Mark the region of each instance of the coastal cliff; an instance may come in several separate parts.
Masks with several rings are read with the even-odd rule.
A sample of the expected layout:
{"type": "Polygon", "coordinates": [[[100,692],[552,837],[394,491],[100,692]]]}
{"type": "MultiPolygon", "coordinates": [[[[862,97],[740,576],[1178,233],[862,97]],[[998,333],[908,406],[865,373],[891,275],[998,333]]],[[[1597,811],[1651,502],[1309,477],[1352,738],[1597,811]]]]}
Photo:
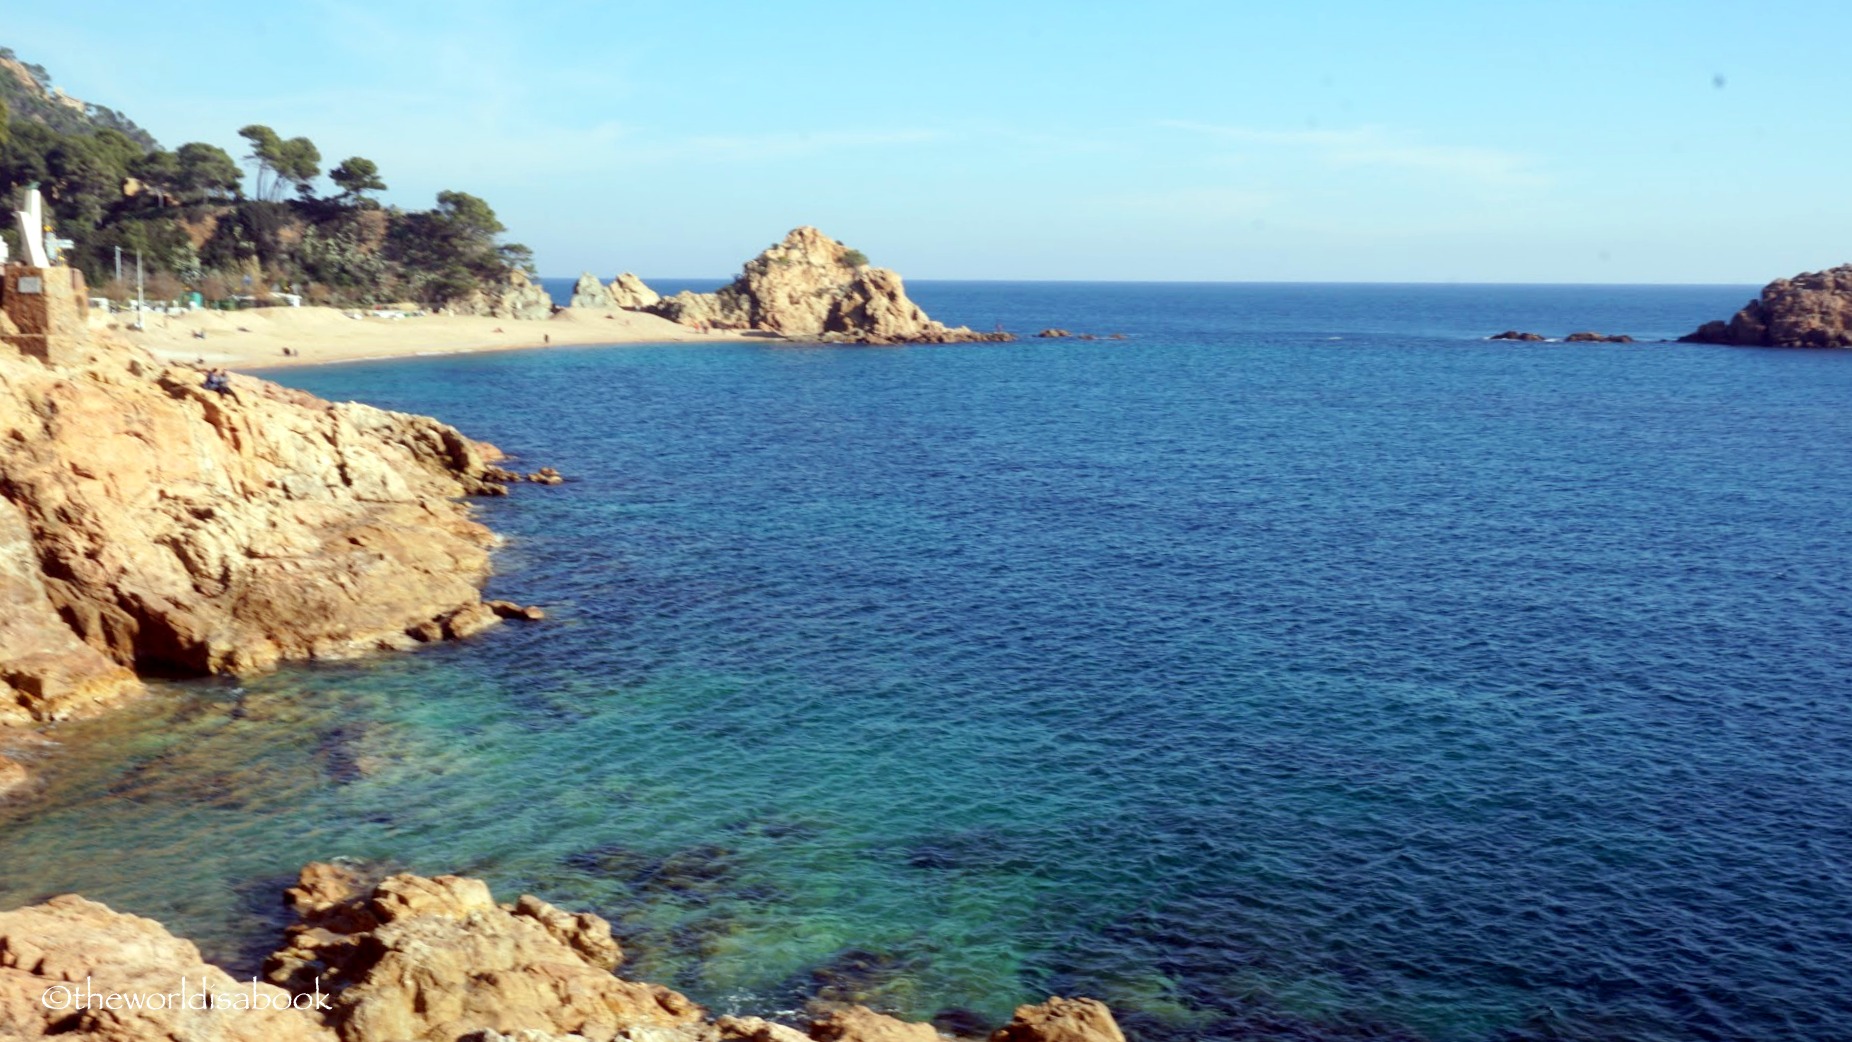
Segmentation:
{"type": "Polygon", "coordinates": [[[1004,341],[1014,339],[1008,333],[985,334],[936,322],[907,297],[900,276],[890,270],[867,265],[866,258],[812,227],[799,227],[745,265],[740,277],[713,293],[682,292],[649,305],[646,310],[689,326],[770,332],[797,339],[874,344],[1004,341]]]}
{"type": "MultiPolygon", "coordinates": [[[[568,913],[532,896],[497,905],[487,885],[475,879],[397,874],[371,882],[349,868],[317,863],[307,866],[284,897],[295,915],[282,947],[265,962],[264,981],[238,982],[152,920],[126,915],[73,894],[0,915],[0,1038],[34,1040],[51,1037],[94,1042],[606,1042],[618,1039],[690,1042],[932,1042],[942,1037],[930,1024],[908,1023],[859,1006],[816,1005],[788,1025],[754,1017],[714,1016],[670,988],[620,978],[623,954],[606,920],[589,913],[568,913]],[[251,1001],[207,1010],[165,1000],[185,977],[198,1005],[203,994],[251,1001]],[[122,997],[104,1008],[76,1009],[78,995],[122,997]]],[[[993,1042],[1125,1042],[1108,1008],[1095,1000],[1058,998],[1018,1009],[1011,1022],[989,1036],[993,1042]]]]}
{"type": "Polygon", "coordinates": [[[0,725],[27,725],[86,714],[139,687],[137,676],[262,672],[291,659],[336,658],[476,632],[498,619],[479,597],[495,538],[456,497],[504,491],[490,480],[500,452],[434,420],[351,403],[335,404],[258,379],[232,376],[228,393],[209,391],[196,368],[160,364],[139,349],[119,344],[88,344],[81,362],[59,365],[0,348],[0,725]]]}
{"type": "Polygon", "coordinates": [[[1680,338],[1681,342],[1708,343],[1745,346],[1852,347],[1852,265],[1844,265],[1823,271],[1807,273],[1769,283],[1758,296],[1727,321],[1713,321],[1680,338]]]}

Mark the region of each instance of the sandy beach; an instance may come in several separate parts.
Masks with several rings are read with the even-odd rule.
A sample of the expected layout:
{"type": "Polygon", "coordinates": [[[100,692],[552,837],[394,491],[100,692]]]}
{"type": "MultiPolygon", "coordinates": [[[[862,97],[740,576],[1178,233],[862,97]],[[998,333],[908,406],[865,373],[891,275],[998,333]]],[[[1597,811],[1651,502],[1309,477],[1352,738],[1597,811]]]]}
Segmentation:
{"type": "Polygon", "coordinates": [[[375,359],[573,345],[764,340],[767,335],[724,332],[701,333],[654,315],[618,309],[566,309],[543,321],[439,315],[387,319],[329,307],[267,308],[230,312],[200,310],[180,315],[150,315],[142,332],[128,329],[132,314],[92,315],[91,326],[117,334],[165,359],[237,368],[270,368],[375,359]]]}

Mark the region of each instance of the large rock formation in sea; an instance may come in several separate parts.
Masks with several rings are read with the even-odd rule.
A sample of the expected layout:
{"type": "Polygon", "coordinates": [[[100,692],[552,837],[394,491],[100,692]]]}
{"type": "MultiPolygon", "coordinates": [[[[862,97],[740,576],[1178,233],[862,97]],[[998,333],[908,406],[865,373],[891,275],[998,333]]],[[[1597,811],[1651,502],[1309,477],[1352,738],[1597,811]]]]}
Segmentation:
{"type": "Polygon", "coordinates": [[[136,672],[190,675],[261,672],[289,659],[335,658],[478,631],[497,619],[479,597],[495,538],[456,497],[504,490],[487,480],[500,452],[434,420],[351,403],[334,404],[260,380],[234,375],[227,395],[207,390],[198,369],[158,363],[135,347],[96,349],[82,365],[54,366],[0,349],[0,724],[29,724],[80,714],[137,687],[136,672]]]}
{"type": "MultiPolygon", "coordinates": [[[[80,1042],[615,1042],[930,1042],[942,1036],[929,1024],[905,1022],[858,1006],[834,1006],[806,1019],[806,1030],[754,1017],[708,1015],[675,990],[616,977],[623,956],[606,921],[594,914],[565,912],[531,895],[498,905],[483,882],[459,877],[399,874],[371,883],[352,869],[312,863],[286,895],[296,917],[280,950],[265,963],[265,982],[240,982],[203,962],[197,949],[154,923],[70,894],[0,916],[0,1039],[67,1039],[80,1042]],[[183,976],[191,993],[261,998],[266,1007],[195,1010],[171,1001],[183,976]],[[73,1010],[76,995],[120,996],[113,1008],[73,1010]]],[[[992,1042],[1124,1042],[1108,1008],[1092,999],[1058,999],[1017,1009],[1014,1020],[991,1036],[992,1042]]]]}
{"type": "Polygon", "coordinates": [[[1852,265],[1844,265],[1824,271],[1807,273],[1769,283],[1758,296],[1727,321],[1711,321],[1679,339],[1683,342],[1709,343],[1748,346],[1852,347],[1852,265]]]}
{"type": "Polygon", "coordinates": [[[906,296],[901,278],[891,270],[868,266],[865,258],[812,227],[799,227],[747,264],[738,278],[712,294],[685,292],[660,300],[647,310],[687,325],[736,330],[759,330],[796,338],[873,344],[958,342],[1014,339],[1007,334],[982,334],[963,327],[949,328],[933,320],[906,296]]]}

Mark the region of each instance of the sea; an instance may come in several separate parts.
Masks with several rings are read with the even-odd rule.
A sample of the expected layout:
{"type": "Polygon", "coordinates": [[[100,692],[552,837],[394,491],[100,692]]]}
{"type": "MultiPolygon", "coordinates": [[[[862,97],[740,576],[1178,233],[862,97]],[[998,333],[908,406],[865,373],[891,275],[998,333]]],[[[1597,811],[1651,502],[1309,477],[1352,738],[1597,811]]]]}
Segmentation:
{"type": "Polygon", "coordinates": [[[236,972],[253,973],[282,925],[279,890],[310,859],[469,875],[611,919],[628,955],[625,974],[677,987],[717,1012],[778,1013],[819,997],[854,1001],[977,1034],[1051,993],[1105,999],[1134,1040],[1844,1040],[1852,1018],[1852,352],[1733,348],[1664,342],[1744,304],[1754,287],[926,282],[909,288],[935,318],[1023,335],[1016,343],[892,348],[731,343],[545,349],[276,371],[276,380],[325,396],[435,415],[569,481],[479,502],[480,518],[506,537],[489,593],[546,608],[547,619],[412,653],[164,687],[115,716],[58,728],[35,792],[0,806],[0,908],[72,890],[163,922],[236,972]],[[1632,334],[1635,344],[1488,342],[1510,329],[1632,334]],[[1037,339],[1050,326],[1101,339],[1037,339]]]}

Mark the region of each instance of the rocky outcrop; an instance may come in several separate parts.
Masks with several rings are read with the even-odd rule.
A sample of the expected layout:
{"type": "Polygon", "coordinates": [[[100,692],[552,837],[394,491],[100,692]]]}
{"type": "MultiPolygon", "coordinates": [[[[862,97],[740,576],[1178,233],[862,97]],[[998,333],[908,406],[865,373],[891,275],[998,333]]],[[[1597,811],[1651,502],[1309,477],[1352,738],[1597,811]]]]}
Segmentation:
{"type": "Polygon", "coordinates": [[[1058,328],[1045,328],[1034,335],[1038,338],[1066,338],[1074,336],[1069,330],[1058,328]]]}
{"type": "Polygon", "coordinates": [[[686,292],[659,301],[647,310],[687,325],[723,329],[764,331],[801,339],[879,344],[938,343],[1014,339],[1006,333],[980,334],[963,327],[949,328],[931,319],[906,296],[900,276],[890,270],[868,266],[864,257],[811,227],[800,227],[745,265],[740,277],[711,295],[686,292]]]}
{"type": "Polygon", "coordinates": [[[0,723],[54,720],[80,713],[135,687],[134,670],[190,675],[265,671],[288,659],[335,658],[414,644],[421,637],[463,637],[497,621],[478,596],[494,538],[455,497],[502,489],[482,479],[498,452],[435,420],[350,403],[333,404],[259,380],[233,376],[230,394],[207,391],[198,370],[160,364],[124,346],[82,367],[54,367],[0,357],[0,723]]]}
{"type": "MultiPolygon", "coordinates": [[[[670,989],[617,977],[623,956],[605,920],[589,913],[567,913],[531,895],[500,905],[478,879],[402,874],[371,878],[355,867],[309,864],[284,897],[296,916],[282,948],[266,962],[263,981],[238,982],[202,961],[196,948],[155,924],[70,894],[0,916],[0,1039],[68,1038],[96,1042],[646,1042],[932,1042],[943,1037],[929,1024],[907,1022],[858,1006],[831,1006],[810,1018],[807,1030],[747,1015],[707,1019],[700,1007],[670,989]],[[53,1010],[44,1003],[48,991],[86,981],[101,995],[143,996],[136,1009],[53,1010]],[[183,975],[194,993],[261,996],[268,1010],[240,1007],[195,1010],[153,1000],[173,993],[183,975]]],[[[1095,1000],[1058,998],[1017,1009],[1014,1020],[991,1036],[992,1042],[1124,1042],[1108,1008],[1095,1000]]]]}
{"type": "Polygon", "coordinates": [[[550,295],[523,271],[517,269],[509,272],[505,282],[486,290],[479,288],[447,304],[444,309],[449,315],[486,316],[519,320],[545,320],[553,314],[554,306],[550,295]]]}
{"type": "Polygon", "coordinates": [[[588,309],[610,309],[616,306],[612,299],[610,289],[589,272],[583,272],[575,284],[569,307],[588,309]]]}
{"type": "Polygon", "coordinates": [[[1486,338],[1492,340],[1534,342],[1540,342],[1547,339],[1542,335],[1532,332],[1522,332],[1515,330],[1508,330],[1486,338]]]}
{"type": "Polygon", "coordinates": [[[702,1009],[668,988],[622,980],[612,974],[622,956],[606,922],[593,914],[569,914],[529,895],[510,905],[497,905],[482,881],[449,876],[394,875],[367,888],[358,876],[331,866],[311,865],[289,895],[301,920],[289,930],[287,944],[266,963],[265,978],[297,994],[319,990],[333,994],[328,1020],[345,1042],[448,1042],[485,1029],[507,1033],[535,1031],[607,1042],[636,1027],[668,1028],[700,1022],[702,1009]]]}
{"type": "Polygon", "coordinates": [[[237,980],[205,962],[193,944],[172,936],[157,922],[120,913],[72,894],[31,907],[0,914],[0,1039],[103,1042],[338,1042],[312,1007],[316,998],[300,999],[269,983],[237,980]]]}
{"type": "Polygon", "coordinates": [[[1769,283],[1758,296],[1727,321],[1712,321],[1680,339],[1684,342],[1710,343],[1746,346],[1852,347],[1852,265],[1844,265],[1824,271],[1807,273],[1769,283]]]}
{"type": "Polygon", "coordinates": [[[660,295],[650,288],[636,274],[625,272],[618,275],[608,288],[612,302],[616,307],[635,310],[647,309],[662,299],[660,295]]]}
{"type": "Polygon", "coordinates": [[[578,278],[569,306],[573,308],[613,310],[617,309],[644,310],[663,299],[637,276],[629,272],[621,273],[608,287],[587,271],[578,278]]]}
{"type": "Polygon", "coordinates": [[[1010,1023],[991,1035],[990,1042],[1126,1042],[1109,1009],[1104,1003],[1088,998],[1069,999],[1056,996],[1039,1005],[1027,1005],[1019,1007],[1010,1023]]]}
{"type": "Polygon", "coordinates": [[[1569,333],[1564,339],[1566,343],[1632,343],[1636,341],[1631,336],[1623,334],[1605,334],[1589,331],[1569,333]]]}

